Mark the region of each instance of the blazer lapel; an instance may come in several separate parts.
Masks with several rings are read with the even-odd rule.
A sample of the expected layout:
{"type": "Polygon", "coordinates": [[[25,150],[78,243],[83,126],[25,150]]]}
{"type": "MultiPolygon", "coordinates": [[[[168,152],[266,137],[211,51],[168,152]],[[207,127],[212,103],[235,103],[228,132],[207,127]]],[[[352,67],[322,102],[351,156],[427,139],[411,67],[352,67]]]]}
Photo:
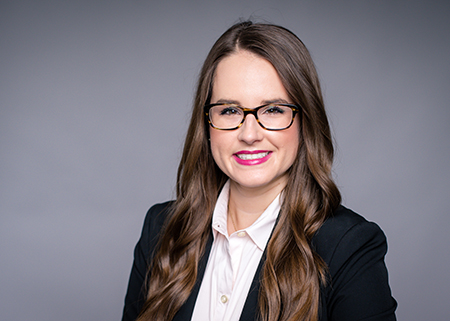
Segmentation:
{"type": "MultiPolygon", "coordinates": [[[[172,321],[185,321],[191,319],[200,287],[205,271],[213,240],[213,237],[211,233],[205,249],[205,253],[199,263],[197,280],[189,297],[185,303],[176,314],[172,321]]],[[[247,321],[256,320],[256,313],[258,305],[258,297],[260,285],[260,276],[266,256],[266,252],[264,252],[255,274],[241,314],[240,321],[247,321]]]]}
{"type": "Polygon", "coordinates": [[[241,314],[240,321],[247,321],[256,320],[258,308],[258,298],[260,286],[260,276],[266,257],[266,252],[265,250],[262,256],[258,266],[250,288],[247,298],[244,305],[243,310],[241,314]]]}
{"type": "MultiPolygon", "coordinates": [[[[206,244],[205,253],[199,262],[197,279],[193,289],[189,297],[176,314],[172,321],[182,321],[191,320],[196,301],[200,287],[205,271],[212,245],[213,241],[212,231],[206,244]]],[[[255,274],[241,314],[240,321],[248,321],[257,320],[258,310],[258,300],[260,285],[260,277],[263,266],[266,259],[266,248],[263,253],[255,274]]],[[[270,236],[269,242],[273,234],[275,228],[278,223],[279,218],[278,216],[270,236]]]]}
{"type": "Polygon", "coordinates": [[[278,215],[273,228],[267,244],[260,261],[254,277],[242,312],[241,314],[240,321],[249,321],[256,320],[259,313],[258,304],[260,284],[260,277],[264,264],[266,260],[267,250],[267,246],[271,239],[274,231],[279,221],[279,213],[278,215]]]}

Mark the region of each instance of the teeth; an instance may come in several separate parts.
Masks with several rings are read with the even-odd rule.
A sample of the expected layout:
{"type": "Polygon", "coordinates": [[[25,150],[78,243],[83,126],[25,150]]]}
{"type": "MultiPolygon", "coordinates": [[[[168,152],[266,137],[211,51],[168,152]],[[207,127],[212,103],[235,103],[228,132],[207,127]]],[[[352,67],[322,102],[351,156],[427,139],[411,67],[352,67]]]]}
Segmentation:
{"type": "Polygon", "coordinates": [[[268,152],[262,152],[264,153],[250,154],[236,154],[238,158],[239,158],[243,160],[250,160],[259,159],[264,157],[268,155],[270,153],[268,152]]]}

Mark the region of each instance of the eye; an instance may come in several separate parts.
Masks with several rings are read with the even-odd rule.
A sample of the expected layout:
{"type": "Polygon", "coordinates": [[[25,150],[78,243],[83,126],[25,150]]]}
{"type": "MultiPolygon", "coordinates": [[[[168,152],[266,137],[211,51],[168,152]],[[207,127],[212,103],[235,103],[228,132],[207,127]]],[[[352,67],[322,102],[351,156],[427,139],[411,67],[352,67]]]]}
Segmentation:
{"type": "Polygon", "coordinates": [[[267,106],[262,112],[263,114],[272,115],[282,114],[285,113],[285,109],[283,106],[271,105],[269,106],[267,106]]]}
{"type": "Polygon", "coordinates": [[[239,115],[243,112],[237,107],[228,105],[222,105],[224,106],[220,106],[220,111],[219,115],[239,115]]]}

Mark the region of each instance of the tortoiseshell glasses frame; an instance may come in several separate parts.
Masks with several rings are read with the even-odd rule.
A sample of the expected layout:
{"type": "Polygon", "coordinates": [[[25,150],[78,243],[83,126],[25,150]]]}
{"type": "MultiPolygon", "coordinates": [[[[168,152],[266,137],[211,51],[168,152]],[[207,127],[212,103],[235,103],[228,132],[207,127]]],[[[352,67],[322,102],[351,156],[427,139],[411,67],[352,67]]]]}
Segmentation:
{"type": "Polygon", "coordinates": [[[287,129],[292,125],[296,114],[300,112],[301,108],[300,105],[280,103],[272,103],[259,106],[255,108],[248,108],[240,106],[236,104],[224,103],[205,104],[204,109],[207,120],[212,128],[220,130],[234,130],[240,128],[244,122],[247,115],[252,114],[260,126],[265,130],[276,131],[287,129]],[[221,125],[217,117],[224,115],[234,117],[226,119],[221,125]],[[214,109],[215,113],[211,113],[211,109],[214,109]],[[215,124],[213,118],[215,118],[215,124]]]}

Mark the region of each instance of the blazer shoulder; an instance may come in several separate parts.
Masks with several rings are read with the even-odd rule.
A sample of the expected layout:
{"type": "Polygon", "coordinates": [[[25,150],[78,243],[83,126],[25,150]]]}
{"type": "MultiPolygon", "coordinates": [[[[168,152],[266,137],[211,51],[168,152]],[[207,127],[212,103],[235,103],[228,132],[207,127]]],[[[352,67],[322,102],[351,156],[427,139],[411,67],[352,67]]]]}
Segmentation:
{"type": "Polygon", "coordinates": [[[168,202],[156,204],[150,208],[146,214],[140,238],[135,247],[134,254],[134,260],[129,280],[123,313],[122,321],[130,321],[136,319],[145,301],[145,294],[144,285],[149,263],[156,249],[161,231],[170,212],[171,205],[173,204],[173,200],[168,202]]]}
{"type": "Polygon", "coordinates": [[[163,203],[158,203],[152,206],[148,211],[145,217],[141,235],[140,244],[143,248],[145,253],[150,253],[155,247],[158,241],[161,232],[163,228],[167,218],[169,214],[174,201],[168,201],[163,203]]]}
{"type": "Polygon", "coordinates": [[[166,202],[154,204],[147,212],[144,223],[144,227],[149,224],[153,224],[162,225],[166,219],[169,214],[171,208],[174,203],[174,201],[166,201],[166,202]]]}
{"type": "Polygon", "coordinates": [[[377,224],[372,222],[367,221],[364,217],[341,205],[326,220],[314,236],[311,242],[313,248],[322,258],[328,265],[330,263],[338,247],[341,249],[345,242],[349,242],[354,246],[346,247],[349,249],[367,242],[375,240],[381,243],[386,243],[386,238],[383,232],[377,224]]]}
{"type": "Polygon", "coordinates": [[[387,250],[386,237],[377,224],[368,221],[354,212],[341,205],[324,223],[313,238],[311,243],[313,248],[328,266],[328,280],[321,293],[324,304],[322,313],[327,316],[329,320],[343,320],[347,321],[360,320],[395,320],[395,311],[397,304],[391,293],[388,280],[388,275],[384,260],[387,250]]]}

